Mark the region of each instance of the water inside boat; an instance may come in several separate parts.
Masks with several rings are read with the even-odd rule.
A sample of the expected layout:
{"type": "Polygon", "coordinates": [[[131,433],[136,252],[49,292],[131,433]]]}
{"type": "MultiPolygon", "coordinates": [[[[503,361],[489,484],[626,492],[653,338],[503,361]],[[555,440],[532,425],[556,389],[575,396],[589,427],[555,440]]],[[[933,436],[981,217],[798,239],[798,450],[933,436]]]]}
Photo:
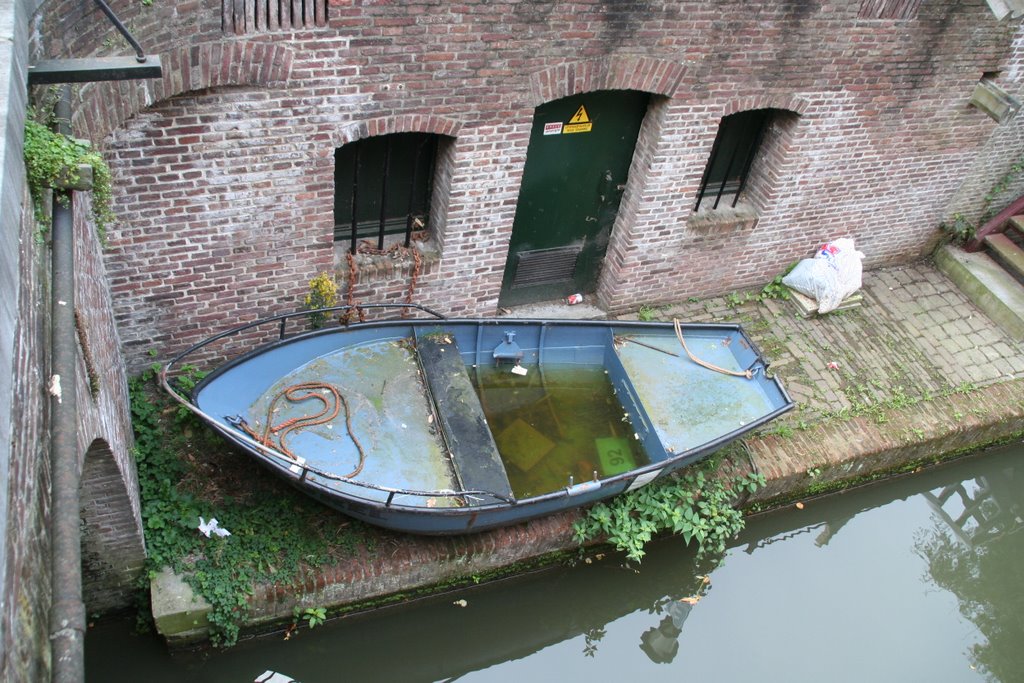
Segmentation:
{"type": "Polygon", "coordinates": [[[633,428],[620,403],[602,366],[554,366],[534,367],[525,375],[513,374],[508,367],[475,367],[470,373],[508,475],[514,494],[519,498],[555,491],[572,483],[607,477],[634,469],[650,462],[635,437],[633,428]]]}

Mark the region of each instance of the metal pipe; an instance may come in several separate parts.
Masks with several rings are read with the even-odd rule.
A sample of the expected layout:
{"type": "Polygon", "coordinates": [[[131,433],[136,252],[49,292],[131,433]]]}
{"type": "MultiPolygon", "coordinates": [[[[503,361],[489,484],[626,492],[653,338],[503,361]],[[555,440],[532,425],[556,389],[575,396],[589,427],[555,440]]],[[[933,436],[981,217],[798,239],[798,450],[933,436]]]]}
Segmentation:
{"type": "Polygon", "coordinates": [[[102,0],[94,0],[95,4],[100,8],[115,27],[136,52],[136,58],[138,62],[143,63],[148,60],[141,46],[135,39],[124,25],[114,13],[110,7],[102,0]]]}
{"type": "MultiPolygon", "coordinates": [[[[55,191],[52,223],[51,386],[51,575],[52,599],[50,612],[51,680],[56,683],[77,683],[84,680],[84,662],[85,608],[82,598],[80,529],[80,475],[78,467],[76,369],[77,354],[75,325],[73,216],[72,209],[73,191],[55,191]]],[[[56,110],[59,133],[70,133],[70,86],[64,84],[56,110]]]]}

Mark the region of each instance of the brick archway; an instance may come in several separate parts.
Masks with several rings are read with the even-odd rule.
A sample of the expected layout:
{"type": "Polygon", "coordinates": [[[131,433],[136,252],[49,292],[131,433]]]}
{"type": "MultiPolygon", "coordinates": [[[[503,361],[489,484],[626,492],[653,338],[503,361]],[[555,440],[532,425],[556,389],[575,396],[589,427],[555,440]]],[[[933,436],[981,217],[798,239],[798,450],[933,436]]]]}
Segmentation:
{"type": "Polygon", "coordinates": [[[163,73],[162,79],[142,81],[93,83],[83,88],[83,98],[88,104],[79,109],[75,122],[76,130],[83,130],[90,139],[97,141],[104,138],[134,115],[161,102],[186,93],[221,87],[255,87],[270,88],[286,83],[290,77],[293,60],[293,50],[287,46],[255,41],[224,41],[179,47],[160,54],[163,73]]]}
{"type": "Polygon", "coordinates": [[[89,612],[103,612],[131,605],[137,577],[142,570],[145,559],[145,550],[140,512],[133,504],[124,477],[108,444],[101,439],[96,439],[85,453],[80,486],[82,530],[81,545],[83,572],[83,599],[89,612]]]}
{"type": "Polygon", "coordinates": [[[581,93],[602,90],[633,90],[670,97],[674,95],[688,68],[683,63],[639,55],[614,55],[596,59],[561,64],[532,74],[530,78],[530,105],[535,107],[547,102],[581,93]]]}
{"type": "Polygon", "coordinates": [[[461,130],[462,123],[453,119],[430,115],[403,115],[391,117],[383,117],[349,124],[341,128],[333,137],[333,146],[337,147],[366,138],[375,136],[399,133],[429,133],[455,138],[461,130]]]}
{"type": "Polygon", "coordinates": [[[728,101],[722,109],[721,113],[722,117],[739,112],[758,109],[772,109],[789,111],[803,116],[809,105],[809,101],[802,97],[790,94],[754,94],[734,98],[728,101]]]}

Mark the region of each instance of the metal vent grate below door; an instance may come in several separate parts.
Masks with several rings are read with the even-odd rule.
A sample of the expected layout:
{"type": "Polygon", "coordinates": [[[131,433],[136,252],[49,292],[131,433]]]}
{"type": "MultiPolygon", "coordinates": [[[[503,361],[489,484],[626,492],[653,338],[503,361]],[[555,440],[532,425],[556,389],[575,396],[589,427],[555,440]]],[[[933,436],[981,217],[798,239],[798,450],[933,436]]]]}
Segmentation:
{"type": "Polygon", "coordinates": [[[522,251],[517,254],[516,271],[511,285],[512,289],[542,285],[557,284],[571,281],[574,276],[578,258],[581,251],[580,247],[573,246],[527,251],[522,251]]]}

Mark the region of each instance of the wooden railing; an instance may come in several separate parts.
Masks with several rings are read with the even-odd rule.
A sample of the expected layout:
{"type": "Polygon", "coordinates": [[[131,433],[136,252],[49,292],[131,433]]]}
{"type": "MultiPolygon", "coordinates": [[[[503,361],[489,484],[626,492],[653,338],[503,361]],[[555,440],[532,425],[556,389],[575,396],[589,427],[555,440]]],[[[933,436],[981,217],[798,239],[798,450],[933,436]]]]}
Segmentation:
{"type": "Polygon", "coordinates": [[[974,237],[965,244],[965,250],[969,252],[978,252],[982,247],[984,239],[987,235],[1000,232],[1008,220],[1014,216],[1024,212],[1024,195],[1022,195],[977,230],[974,237]]]}

